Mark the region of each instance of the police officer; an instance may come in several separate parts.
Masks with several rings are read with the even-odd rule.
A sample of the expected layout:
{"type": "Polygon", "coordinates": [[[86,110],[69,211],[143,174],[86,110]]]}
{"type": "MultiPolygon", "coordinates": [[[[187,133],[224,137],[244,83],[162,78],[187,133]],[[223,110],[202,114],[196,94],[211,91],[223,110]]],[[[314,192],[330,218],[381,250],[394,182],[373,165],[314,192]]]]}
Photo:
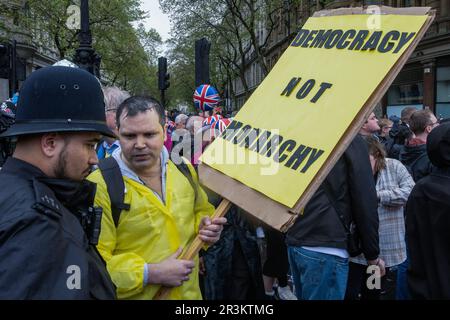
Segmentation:
{"type": "Polygon", "coordinates": [[[18,140],[13,156],[8,159],[0,172],[0,299],[115,299],[115,290],[102,259],[95,248],[100,230],[101,209],[92,207],[96,185],[85,180],[92,166],[98,162],[94,148],[102,135],[114,136],[105,124],[104,99],[99,81],[89,73],[80,69],[60,66],[52,66],[35,71],[23,84],[14,124],[0,136],[5,137],[17,136],[18,140]]]}

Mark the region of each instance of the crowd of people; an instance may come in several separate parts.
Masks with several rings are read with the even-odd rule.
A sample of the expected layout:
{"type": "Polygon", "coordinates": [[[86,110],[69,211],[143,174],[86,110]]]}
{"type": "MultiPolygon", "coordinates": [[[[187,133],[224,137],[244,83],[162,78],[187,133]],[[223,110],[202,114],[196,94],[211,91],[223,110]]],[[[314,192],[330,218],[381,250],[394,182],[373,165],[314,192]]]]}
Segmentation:
{"type": "Polygon", "coordinates": [[[161,287],[170,288],[169,299],[283,300],[450,299],[450,279],[447,273],[450,262],[448,231],[450,224],[450,125],[427,109],[404,108],[400,118],[378,119],[372,112],[289,231],[284,234],[262,223],[235,205],[221,218],[210,218],[222,198],[200,184],[196,170],[200,155],[231,123],[233,117],[223,115],[219,107],[193,115],[166,111],[157,99],[147,96],[134,96],[116,87],[103,87],[94,76],[78,68],[53,65],[34,72],[21,87],[20,94],[2,104],[0,121],[1,157],[0,186],[0,299],[155,299],[161,287]],[[182,254],[197,234],[205,245],[193,260],[183,259],[182,254]]]}

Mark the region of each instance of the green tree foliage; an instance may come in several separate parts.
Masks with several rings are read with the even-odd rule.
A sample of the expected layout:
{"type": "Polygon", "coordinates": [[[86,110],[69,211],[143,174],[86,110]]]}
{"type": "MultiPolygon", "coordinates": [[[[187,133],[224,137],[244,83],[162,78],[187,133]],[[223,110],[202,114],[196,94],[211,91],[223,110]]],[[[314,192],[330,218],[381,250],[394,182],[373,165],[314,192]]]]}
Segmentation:
{"type": "Polygon", "coordinates": [[[192,94],[193,96],[195,78],[194,61],[194,39],[191,37],[185,37],[177,40],[173,39],[169,39],[167,42],[168,50],[167,57],[170,64],[169,71],[171,75],[170,82],[170,87],[167,91],[166,101],[170,109],[180,105],[187,105],[191,111],[195,111],[193,105],[192,94]]]}
{"type": "MultiPolygon", "coordinates": [[[[160,0],[161,6],[166,13],[170,15],[172,21],[176,28],[173,32],[171,41],[173,50],[177,50],[181,47],[186,48],[192,47],[192,51],[186,52],[186,56],[182,57],[179,52],[173,55],[175,60],[171,62],[177,67],[173,71],[178,78],[178,69],[189,56],[193,56],[194,41],[203,37],[207,38],[212,43],[210,55],[211,77],[213,84],[217,86],[223,97],[225,86],[234,79],[239,78],[248,97],[251,91],[249,87],[246,71],[252,61],[257,61],[265,75],[269,69],[265,54],[269,39],[277,22],[277,18],[284,5],[283,0],[160,0]],[[190,41],[192,46],[187,45],[185,41],[190,41]]],[[[177,88],[177,100],[192,100],[193,81],[192,77],[190,97],[186,96],[189,91],[181,88],[177,88]]],[[[190,66],[186,65],[179,70],[184,72],[188,67],[194,74],[194,67],[192,62],[190,66]]],[[[233,92],[228,93],[233,96],[233,92]]]]}
{"type": "MultiPolygon", "coordinates": [[[[158,47],[162,42],[158,33],[154,30],[146,31],[141,23],[135,29],[131,24],[147,17],[145,12],[140,9],[140,0],[94,0],[89,2],[90,16],[90,24],[94,48],[102,57],[101,71],[103,79],[110,85],[116,85],[135,94],[154,93],[156,89],[156,70],[155,57],[158,53],[158,47]]],[[[68,17],[67,8],[73,4],[79,5],[79,1],[65,0],[28,0],[27,5],[28,10],[24,19],[27,28],[38,34],[44,34],[49,37],[55,47],[60,58],[72,59],[78,44],[78,35],[80,31],[72,28],[68,28],[66,24],[68,17]]]]}

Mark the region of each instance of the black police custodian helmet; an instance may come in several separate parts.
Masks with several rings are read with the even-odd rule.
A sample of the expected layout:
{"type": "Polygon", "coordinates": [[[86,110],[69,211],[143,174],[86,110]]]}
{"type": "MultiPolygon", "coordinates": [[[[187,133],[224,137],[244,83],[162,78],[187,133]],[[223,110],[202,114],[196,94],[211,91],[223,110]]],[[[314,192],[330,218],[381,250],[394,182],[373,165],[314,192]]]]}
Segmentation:
{"type": "Polygon", "coordinates": [[[76,132],[83,131],[98,132],[104,135],[115,137],[106,124],[104,98],[99,81],[91,74],[81,69],[61,66],[50,66],[38,70],[32,73],[22,86],[16,116],[15,124],[3,133],[0,137],[15,136],[37,133],[71,131],[76,132]]]}

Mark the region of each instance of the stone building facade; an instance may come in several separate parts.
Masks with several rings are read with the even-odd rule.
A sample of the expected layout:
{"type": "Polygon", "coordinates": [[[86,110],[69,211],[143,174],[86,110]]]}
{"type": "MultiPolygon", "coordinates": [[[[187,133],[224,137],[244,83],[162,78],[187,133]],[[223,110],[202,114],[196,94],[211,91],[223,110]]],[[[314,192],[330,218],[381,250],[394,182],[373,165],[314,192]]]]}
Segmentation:
{"type": "MultiPolygon", "coordinates": [[[[374,0],[370,1],[332,0],[311,0],[297,1],[295,5],[286,0],[285,5],[279,12],[278,23],[275,32],[272,32],[265,55],[266,61],[271,69],[307,19],[317,10],[372,5],[385,5],[395,7],[429,6],[436,10],[436,18],[425,36],[379,104],[378,113],[386,116],[399,115],[401,110],[407,106],[413,106],[419,109],[428,108],[441,117],[450,117],[450,0],[374,0]]],[[[250,90],[254,90],[262,81],[264,77],[256,61],[250,59],[248,64],[247,79],[250,84],[250,90]]],[[[235,78],[232,82],[235,94],[233,109],[238,109],[244,104],[246,95],[239,80],[235,78]]]]}

